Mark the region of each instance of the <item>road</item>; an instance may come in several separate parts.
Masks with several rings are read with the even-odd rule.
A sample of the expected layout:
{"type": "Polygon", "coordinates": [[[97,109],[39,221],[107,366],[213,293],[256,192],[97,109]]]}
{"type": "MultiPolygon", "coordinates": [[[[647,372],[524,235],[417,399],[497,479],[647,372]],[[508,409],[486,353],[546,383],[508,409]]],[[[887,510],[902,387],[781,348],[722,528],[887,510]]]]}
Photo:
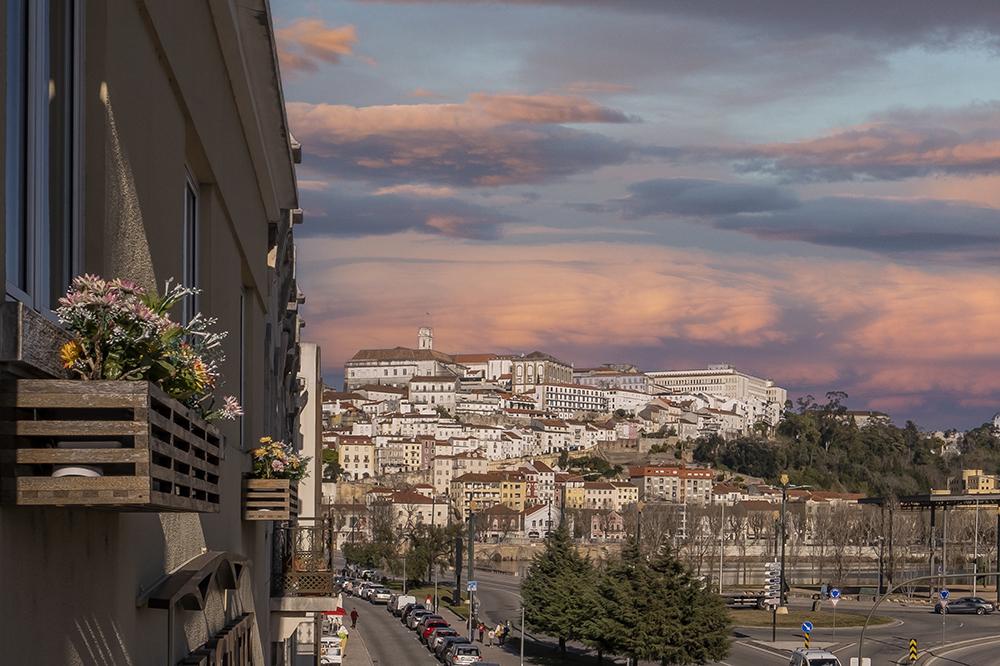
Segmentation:
{"type": "MultiPolygon", "coordinates": [[[[931,612],[926,606],[908,607],[892,605],[879,608],[878,614],[893,617],[894,624],[869,629],[865,634],[864,656],[872,658],[872,666],[888,666],[909,663],[906,657],[910,638],[916,638],[921,652],[920,664],[940,666],[987,666],[998,663],[997,652],[1000,648],[1000,613],[989,616],[955,615],[944,617],[944,641],[942,645],[942,617],[931,612]]],[[[356,607],[361,615],[359,622],[367,646],[378,666],[437,663],[415,637],[381,606],[370,606],[367,602],[345,596],[345,609],[356,607]]],[[[778,628],[777,644],[772,644],[770,628],[738,628],[734,630],[731,655],[713,666],[787,666],[789,649],[801,645],[802,637],[798,630],[778,628]]],[[[516,663],[514,657],[520,637],[516,630],[520,617],[520,577],[477,571],[481,617],[492,623],[510,620],[515,630],[507,650],[512,660],[501,659],[501,663],[516,663]]],[[[829,646],[846,666],[858,650],[859,628],[839,627],[834,637],[831,629],[817,625],[812,636],[813,645],[829,646]]],[[[555,640],[532,633],[529,625],[526,640],[527,664],[549,663],[557,649],[555,640]]],[[[573,654],[569,662],[580,666],[598,663],[579,645],[570,645],[573,654]]],[[[844,600],[837,608],[842,611],[867,612],[871,604],[844,600]]]]}
{"type": "MultiPolygon", "coordinates": [[[[921,657],[921,663],[939,653],[936,661],[925,661],[940,666],[963,664],[970,666],[988,666],[998,663],[997,651],[1000,647],[1000,614],[981,617],[970,615],[944,617],[944,643],[942,647],[942,617],[933,613],[925,606],[909,607],[892,605],[880,607],[878,613],[895,619],[893,624],[866,630],[864,656],[871,657],[873,666],[895,664],[907,655],[910,638],[917,638],[920,651],[929,653],[921,657]]],[[[802,635],[798,630],[778,628],[777,647],[771,644],[770,628],[737,628],[734,632],[732,652],[719,666],[751,666],[771,664],[786,666],[788,662],[788,648],[801,645],[802,635]]],[[[520,577],[477,571],[481,614],[493,622],[510,619],[513,625],[518,625],[520,602],[520,577]]],[[[860,629],[840,627],[834,637],[832,628],[816,627],[812,636],[812,644],[828,644],[845,665],[850,663],[850,657],[857,656],[860,629]]],[[[844,601],[837,607],[843,611],[867,613],[871,603],[844,601]]]]}
{"type": "Polygon", "coordinates": [[[415,633],[404,628],[397,618],[388,613],[384,605],[371,605],[366,601],[345,595],[343,603],[348,615],[353,607],[359,612],[358,629],[372,658],[374,666],[430,665],[439,663],[417,639],[415,633]]]}

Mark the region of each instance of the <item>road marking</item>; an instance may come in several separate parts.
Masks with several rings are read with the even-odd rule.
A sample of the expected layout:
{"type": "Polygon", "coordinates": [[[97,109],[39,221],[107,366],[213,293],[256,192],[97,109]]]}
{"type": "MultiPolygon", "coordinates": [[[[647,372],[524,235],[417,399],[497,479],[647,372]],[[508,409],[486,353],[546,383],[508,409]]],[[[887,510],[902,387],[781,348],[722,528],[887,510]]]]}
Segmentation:
{"type": "Polygon", "coordinates": [[[929,654],[930,658],[923,665],[928,666],[936,661],[941,661],[945,655],[953,652],[957,652],[974,647],[980,647],[984,645],[1000,642],[1000,637],[988,638],[990,637],[982,637],[984,638],[972,639],[956,643],[944,648],[935,648],[937,651],[936,655],[930,648],[920,654],[929,654]]]}
{"type": "Polygon", "coordinates": [[[768,654],[779,657],[786,658],[785,651],[781,650],[772,649],[761,646],[755,645],[749,642],[742,642],[741,645],[768,654]]]}

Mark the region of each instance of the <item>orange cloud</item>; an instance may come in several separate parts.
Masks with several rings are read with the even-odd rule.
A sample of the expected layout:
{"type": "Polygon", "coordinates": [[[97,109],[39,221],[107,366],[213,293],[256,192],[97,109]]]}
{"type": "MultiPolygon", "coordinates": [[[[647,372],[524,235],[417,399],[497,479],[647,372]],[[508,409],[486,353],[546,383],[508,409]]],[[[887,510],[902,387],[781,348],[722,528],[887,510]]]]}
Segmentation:
{"type": "Polygon", "coordinates": [[[359,347],[410,345],[416,328],[432,316],[441,350],[521,351],[533,348],[582,354],[590,360],[625,360],[669,365],[695,348],[715,361],[738,355],[784,386],[842,388],[873,409],[899,410],[938,403],[942,395],[981,404],[1000,400],[1000,276],[973,267],[949,269],[908,266],[883,261],[759,256],[597,242],[515,245],[449,242],[415,234],[385,236],[377,246],[363,239],[312,239],[300,248],[302,278],[309,293],[309,335],[323,344],[328,371],[336,371],[359,347]],[[621,357],[630,348],[643,357],[621,357]]]}
{"type": "Polygon", "coordinates": [[[535,95],[472,93],[463,103],[382,105],[362,107],[294,102],[286,106],[294,133],[309,146],[317,166],[343,178],[380,180],[395,184],[401,181],[463,185],[492,186],[515,183],[535,183],[626,161],[633,149],[630,145],[598,134],[564,126],[573,123],[617,123],[631,120],[622,112],[577,96],[550,94],[535,95]]]}
{"type": "Polygon", "coordinates": [[[349,25],[330,27],[322,19],[299,19],[276,31],[279,61],[285,70],[311,72],[318,70],[320,61],[335,64],[340,62],[343,56],[351,55],[358,40],[355,26],[349,25]]]}

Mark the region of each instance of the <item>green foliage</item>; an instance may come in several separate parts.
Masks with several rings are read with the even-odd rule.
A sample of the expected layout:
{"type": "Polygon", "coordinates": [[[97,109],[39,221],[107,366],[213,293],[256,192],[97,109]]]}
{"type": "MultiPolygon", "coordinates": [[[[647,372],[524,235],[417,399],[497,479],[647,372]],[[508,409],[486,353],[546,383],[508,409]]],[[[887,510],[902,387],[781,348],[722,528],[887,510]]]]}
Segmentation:
{"type": "Polygon", "coordinates": [[[968,432],[961,445],[963,456],[941,456],[942,441],[924,434],[910,421],[900,428],[885,420],[872,420],[860,428],[846,412],[844,392],[829,392],[825,403],[819,403],[811,396],[800,397],[794,408],[790,400],[774,437],[750,436],[727,441],[715,435],[697,440],[693,454],[696,461],[726,468],[738,473],[774,481],[786,470],[793,483],[828,489],[884,495],[905,495],[927,492],[931,486],[942,487],[949,476],[959,476],[962,467],[978,467],[992,472],[1000,468],[1000,441],[988,424],[968,432]]]}
{"type": "Polygon", "coordinates": [[[729,651],[729,616],[721,599],[706,589],[666,548],[650,561],[642,556],[636,543],[632,540],[625,548],[620,557],[610,562],[597,581],[597,596],[602,600],[602,610],[589,618],[585,628],[585,641],[604,652],[677,665],[699,664],[724,659],[729,651]]]}
{"type": "Polygon", "coordinates": [[[561,526],[545,539],[545,549],[536,556],[521,586],[521,591],[528,625],[533,629],[558,638],[561,650],[564,654],[566,641],[583,638],[586,624],[592,616],[601,612],[600,607],[596,602],[596,573],[589,559],[581,557],[573,544],[565,526],[561,526]]]}
{"type": "Polygon", "coordinates": [[[612,465],[605,459],[594,456],[589,456],[580,458],[568,459],[563,468],[567,470],[578,474],[588,480],[594,480],[598,478],[613,478],[619,475],[623,470],[622,466],[618,465],[612,465]]]}
{"type": "Polygon", "coordinates": [[[323,468],[322,476],[325,481],[336,481],[342,473],[343,469],[339,463],[339,456],[337,451],[331,448],[324,448],[322,456],[323,468]]]}

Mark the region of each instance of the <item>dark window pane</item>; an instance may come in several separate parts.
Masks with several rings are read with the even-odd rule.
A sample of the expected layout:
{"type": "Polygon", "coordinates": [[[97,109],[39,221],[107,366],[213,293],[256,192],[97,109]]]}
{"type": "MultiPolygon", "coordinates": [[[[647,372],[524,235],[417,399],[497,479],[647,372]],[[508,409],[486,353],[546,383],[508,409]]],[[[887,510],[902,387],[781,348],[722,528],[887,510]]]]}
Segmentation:
{"type": "Polygon", "coordinates": [[[7,283],[22,290],[26,290],[26,254],[27,250],[26,209],[27,83],[28,18],[26,2],[22,0],[8,0],[6,4],[6,49],[5,150],[5,219],[6,277],[7,283]]]}
{"type": "Polygon", "coordinates": [[[48,19],[49,51],[48,55],[49,69],[48,91],[49,105],[48,144],[48,224],[41,220],[48,241],[39,248],[48,253],[40,269],[48,278],[41,276],[40,282],[47,285],[46,294],[37,294],[42,304],[53,307],[68,285],[70,276],[73,193],[72,169],[73,155],[73,62],[74,42],[72,0],[51,0],[48,19]]]}

